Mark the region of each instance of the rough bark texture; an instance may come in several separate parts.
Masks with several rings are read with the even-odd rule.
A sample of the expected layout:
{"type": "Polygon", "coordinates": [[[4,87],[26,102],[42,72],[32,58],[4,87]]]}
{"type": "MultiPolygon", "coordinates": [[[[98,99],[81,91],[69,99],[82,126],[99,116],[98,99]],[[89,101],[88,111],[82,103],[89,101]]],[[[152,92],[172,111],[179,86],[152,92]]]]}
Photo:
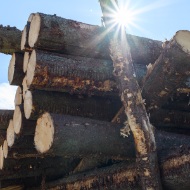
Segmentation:
{"type": "Polygon", "coordinates": [[[0,130],[6,130],[9,124],[10,119],[14,118],[13,117],[13,115],[14,111],[12,110],[1,110],[0,108],[0,130]]]}
{"type": "Polygon", "coordinates": [[[10,85],[14,85],[21,86],[22,84],[23,79],[25,75],[23,71],[23,61],[24,55],[21,53],[13,53],[12,58],[11,58],[8,70],[8,77],[9,83],[10,85]]]}
{"type": "Polygon", "coordinates": [[[39,115],[43,114],[46,111],[54,113],[59,113],[71,115],[87,117],[102,120],[110,121],[121,106],[121,102],[116,98],[102,97],[91,97],[71,95],[65,93],[57,92],[52,92],[36,90],[34,91],[28,91],[26,95],[25,94],[24,105],[24,109],[26,118],[35,119],[37,119],[39,115]]]}
{"type": "MultiPolygon", "coordinates": [[[[127,190],[125,189],[141,190],[142,188],[140,182],[139,176],[137,170],[137,166],[133,163],[124,162],[122,163],[116,164],[112,166],[106,167],[99,169],[69,176],[69,177],[57,180],[46,184],[45,188],[49,190],[53,190],[57,189],[64,190],[82,189],[89,190],[102,190],[106,189],[113,190],[127,190]]],[[[164,159],[161,155],[159,161],[159,165],[161,172],[161,176],[162,182],[164,189],[177,190],[186,190],[190,188],[190,181],[189,183],[190,175],[189,167],[190,165],[190,157],[189,153],[180,153],[180,148],[178,148],[177,154],[170,153],[172,154],[164,159]]]]}
{"type": "MultiPolygon", "coordinates": [[[[85,118],[54,114],[50,114],[51,118],[52,119],[46,120],[47,126],[43,125],[45,120],[41,123],[37,120],[37,126],[35,136],[35,146],[39,145],[40,147],[41,143],[36,141],[36,139],[45,142],[40,138],[37,128],[42,127],[43,130],[41,134],[39,134],[43,136],[44,133],[48,134],[48,130],[52,130],[54,127],[54,133],[53,140],[50,144],[49,150],[47,153],[58,155],[69,156],[79,156],[106,157],[111,158],[115,157],[117,158],[121,157],[124,158],[129,157],[134,158],[135,156],[134,141],[131,135],[125,139],[120,136],[119,133],[121,127],[120,124],[115,124],[103,121],[99,121],[85,118]],[[48,129],[51,120],[54,123],[48,129]]],[[[161,150],[167,150],[171,148],[176,147],[183,145],[189,145],[189,137],[184,136],[182,135],[172,134],[164,132],[156,131],[156,139],[158,147],[159,153],[161,153],[161,150]]],[[[43,119],[45,118],[47,114],[45,114],[40,117],[43,119]]]]}
{"type": "MultiPolygon", "coordinates": [[[[68,54],[99,58],[110,59],[109,52],[107,34],[103,27],[95,26],[61,18],[54,15],[47,15],[40,13],[36,13],[31,23],[35,29],[36,25],[36,17],[40,18],[39,33],[37,29],[33,30],[36,32],[31,32],[31,27],[29,34],[29,45],[32,47],[45,50],[55,51],[68,54]],[[30,43],[30,39],[33,34],[37,35],[37,41],[34,45],[30,43]]],[[[155,61],[159,55],[161,51],[162,47],[161,48],[162,43],[159,41],[152,40],[131,35],[127,35],[128,41],[131,48],[132,57],[135,63],[147,65],[155,61]]]]}
{"type": "MultiPolygon", "coordinates": [[[[130,48],[128,45],[127,40],[125,34],[124,36],[121,28],[117,37],[116,33],[119,27],[117,26],[114,27],[110,24],[112,19],[110,16],[112,10],[116,10],[117,5],[117,1],[111,0],[100,0],[100,3],[102,10],[104,22],[108,30],[113,27],[109,34],[110,42],[109,49],[110,47],[110,55],[112,59],[114,67],[114,74],[119,85],[121,95],[121,99],[123,103],[128,120],[128,123],[132,132],[134,138],[137,160],[137,165],[141,181],[142,189],[145,190],[151,189],[152,190],[158,190],[162,189],[160,178],[157,158],[156,145],[153,128],[150,123],[142,97],[140,88],[135,76],[135,71],[133,66],[133,62],[131,56],[130,48]]],[[[126,136],[129,134],[127,132],[126,136]]]]}
{"type": "Polygon", "coordinates": [[[143,96],[146,100],[147,107],[150,109],[155,109],[161,107],[176,90],[182,86],[189,87],[189,75],[190,67],[189,60],[190,56],[188,44],[190,41],[189,39],[190,33],[189,31],[178,31],[171,40],[172,41],[165,42],[164,49],[162,53],[159,57],[154,64],[149,70],[144,80],[143,91],[142,90],[143,96]]]}
{"type": "Polygon", "coordinates": [[[9,27],[11,26],[3,27],[1,24],[0,26],[0,52],[2,53],[9,54],[13,54],[15,52],[21,52],[20,47],[21,33],[22,32],[15,27],[9,27]]]}
{"type": "MultiPolygon", "coordinates": [[[[77,56],[70,56],[62,54],[55,54],[43,51],[33,50],[28,66],[27,71],[27,84],[29,88],[42,89],[53,91],[61,91],[65,92],[81,94],[104,95],[118,95],[118,90],[113,74],[113,66],[112,61],[90,58],[81,57],[77,56]]],[[[138,81],[141,81],[146,72],[146,66],[135,64],[135,70],[137,71],[137,75],[138,81]]]]}

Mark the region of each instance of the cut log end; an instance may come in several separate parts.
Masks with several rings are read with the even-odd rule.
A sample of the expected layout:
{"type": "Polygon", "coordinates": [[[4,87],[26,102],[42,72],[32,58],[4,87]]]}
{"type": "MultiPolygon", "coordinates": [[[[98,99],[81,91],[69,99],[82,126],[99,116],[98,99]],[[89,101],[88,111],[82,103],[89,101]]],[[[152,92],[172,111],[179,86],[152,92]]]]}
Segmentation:
{"type": "Polygon", "coordinates": [[[15,139],[15,134],[13,124],[13,120],[11,119],[9,123],[9,125],[7,129],[6,140],[9,147],[12,147],[14,143],[15,139]]]}
{"type": "Polygon", "coordinates": [[[21,105],[22,103],[22,89],[19,85],[16,91],[15,100],[14,99],[15,106],[21,105]]]}
{"type": "Polygon", "coordinates": [[[189,55],[190,53],[189,54],[190,50],[190,31],[185,30],[181,30],[177,32],[175,36],[175,38],[176,42],[180,45],[184,52],[188,53],[189,55]]]}
{"type": "Polygon", "coordinates": [[[3,150],[4,158],[7,158],[8,154],[8,144],[6,139],[3,144],[3,150]]]}
{"type": "Polygon", "coordinates": [[[2,171],[4,163],[4,157],[3,148],[4,147],[0,146],[0,168],[2,171]]]}
{"type": "Polygon", "coordinates": [[[25,76],[22,83],[23,91],[23,99],[25,99],[25,95],[28,89],[26,76],[25,76]]]}
{"type": "Polygon", "coordinates": [[[40,15],[38,13],[34,15],[32,19],[30,27],[29,36],[28,42],[30,47],[33,48],[38,38],[39,33],[40,29],[41,21],[40,15]]]}
{"type": "Polygon", "coordinates": [[[45,113],[37,120],[37,124],[35,132],[34,140],[35,146],[38,152],[43,153],[47,152],[51,147],[53,143],[54,133],[54,126],[53,121],[49,113],[45,113]]]}
{"type": "Polygon", "coordinates": [[[25,50],[25,46],[27,38],[27,26],[25,26],[23,32],[22,30],[21,44],[21,49],[22,51],[25,50]]]}
{"type": "Polygon", "coordinates": [[[15,57],[15,53],[13,53],[12,57],[9,64],[8,71],[8,78],[9,84],[11,84],[13,80],[14,73],[15,69],[15,64],[16,58],[15,57]]]}
{"type": "Polygon", "coordinates": [[[30,53],[29,52],[25,52],[24,55],[23,68],[23,72],[26,73],[29,61],[30,53]]]}
{"type": "Polygon", "coordinates": [[[30,118],[32,111],[32,104],[33,106],[32,99],[32,93],[30,91],[26,91],[24,102],[24,110],[25,116],[28,120],[30,118]]]}
{"type": "Polygon", "coordinates": [[[19,134],[21,130],[22,122],[22,114],[19,106],[16,106],[14,112],[13,118],[13,122],[14,132],[17,134],[19,134]]]}
{"type": "Polygon", "coordinates": [[[33,80],[34,74],[36,63],[36,52],[37,51],[33,50],[31,55],[29,61],[27,68],[26,80],[27,86],[30,86],[33,80]]]}

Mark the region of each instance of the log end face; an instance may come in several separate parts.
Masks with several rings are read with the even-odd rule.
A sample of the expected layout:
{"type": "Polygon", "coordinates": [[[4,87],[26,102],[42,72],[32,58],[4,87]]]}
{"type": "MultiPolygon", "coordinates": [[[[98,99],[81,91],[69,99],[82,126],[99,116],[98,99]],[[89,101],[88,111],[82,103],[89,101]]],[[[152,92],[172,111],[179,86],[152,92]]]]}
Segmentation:
{"type": "Polygon", "coordinates": [[[33,104],[32,99],[32,95],[31,91],[27,90],[25,94],[24,103],[24,113],[26,118],[29,119],[31,115],[32,111],[32,106],[33,104]]]}
{"type": "Polygon", "coordinates": [[[30,53],[29,52],[25,52],[24,55],[23,68],[23,72],[26,73],[29,61],[30,53]]]}
{"type": "Polygon", "coordinates": [[[31,85],[34,77],[36,62],[36,52],[37,51],[33,50],[31,55],[29,61],[27,68],[26,81],[28,87],[31,85]]]}
{"type": "Polygon", "coordinates": [[[4,147],[0,146],[0,168],[2,171],[4,163],[4,157],[3,148],[4,147]]]}
{"type": "Polygon", "coordinates": [[[13,123],[13,122],[12,118],[9,123],[9,125],[7,129],[7,132],[6,137],[8,146],[11,147],[13,146],[15,139],[15,135],[13,123]]]}
{"type": "Polygon", "coordinates": [[[21,49],[22,51],[25,50],[25,46],[27,42],[27,26],[25,26],[23,32],[22,30],[21,43],[21,49]]]}
{"type": "Polygon", "coordinates": [[[190,31],[185,30],[182,30],[178,31],[174,37],[176,41],[181,47],[184,52],[188,54],[190,54],[190,31]]]}
{"type": "Polygon", "coordinates": [[[37,124],[35,132],[34,140],[35,146],[38,152],[43,153],[47,152],[51,147],[53,143],[54,133],[54,126],[52,118],[50,114],[49,113],[45,113],[37,120],[37,124]]]}
{"type": "Polygon", "coordinates": [[[15,106],[17,106],[22,104],[22,90],[20,86],[19,85],[16,91],[15,100],[14,99],[15,106]]]}
{"type": "Polygon", "coordinates": [[[13,53],[12,57],[9,64],[8,71],[8,78],[9,84],[12,84],[14,74],[15,68],[15,64],[16,58],[15,57],[15,53],[13,53]]]}
{"type": "Polygon", "coordinates": [[[19,134],[21,130],[22,124],[22,113],[19,106],[16,106],[14,112],[13,118],[13,122],[14,132],[17,134],[19,134]]]}
{"type": "Polygon", "coordinates": [[[7,158],[8,154],[8,144],[6,139],[3,144],[3,150],[4,158],[7,158]]]}
{"type": "Polygon", "coordinates": [[[29,35],[28,42],[30,47],[32,48],[34,47],[36,42],[37,42],[39,34],[40,29],[41,21],[40,15],[38,13],[36,14],[32,17],[32,20],[30,26],[29,35]]]}

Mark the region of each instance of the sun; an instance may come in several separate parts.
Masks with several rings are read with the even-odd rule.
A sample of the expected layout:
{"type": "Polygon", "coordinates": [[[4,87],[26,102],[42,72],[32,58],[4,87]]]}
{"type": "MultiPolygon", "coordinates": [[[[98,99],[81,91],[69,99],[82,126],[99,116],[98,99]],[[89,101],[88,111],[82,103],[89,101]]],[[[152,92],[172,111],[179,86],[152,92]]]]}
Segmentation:
{"type": "Polygon", "coordinates": [[[123,8],[120,9],[116,11],[118,12],[114,12],[113,16],[114,22],[115,22],[121,26],[123,27],[127,27],[132,24],[133,24],[134,20],[135,20],[135,16],[131,10],[125,8],[121,9],[123,8]]]}

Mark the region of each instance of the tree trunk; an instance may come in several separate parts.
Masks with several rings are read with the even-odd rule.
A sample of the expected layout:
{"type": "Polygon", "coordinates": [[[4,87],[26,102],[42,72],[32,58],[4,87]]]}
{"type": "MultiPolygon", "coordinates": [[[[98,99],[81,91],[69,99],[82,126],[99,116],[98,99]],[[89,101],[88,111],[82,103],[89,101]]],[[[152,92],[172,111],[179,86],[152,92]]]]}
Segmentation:
{"type": "MultiPolygon", "coordinates": [[[[136,79],[136,74],[133,65],[133,61],[131,56],[130,47],[128,46],[127,39],[125,35],[124,29],[120,28],[118,31],[119,24],[113,25],[111,24],[113,19],[110,15],[114,13],[111,11],[118,11],[119,8],[116,0],[100,0],[100,3],[103,15],[104,22],[106,26],[109,31],[110,45],[109,44],[110,51],[110,55],[112,59],[114,67],[114,74],[119,86],[119,88],[121,95],[121,100],[123,103],[128,120],[128,124],[126,127],[131,129],[134,138],[135,144],[136,153],[137,161],[137,165],[140,177],[142,189],[145,190],[149,189],[154,190],[161,190],[162,188],[159,172],[157,157],[156,143],[155,140],[153,128],[149,120],[141,93],[140,87],[136,79]]],[[[128,128],[126,134],[122,133],[126,136],[128,136],[128,128]]]]}
{"type": "Polygon", "coordinates": [[[146,98],[146,103],[149,110],[158,108],[162,106],[168,99],[172,94],[174,92],[179,88],[184,86],[188,87],[189,73],[190,67],[189,60],[190,56],[189,52],[190,50],[189,46],[190,40],[190,31],[180,30],[182,31],[178,31],[170,41],[165,42],[164,49],[162,53],[148,72],[144,80],[143,91],[143,97],[146,98]]]}
{"type": "MultiPolygon", "coordinates": [[[[83,157],[90,156],[95,157],[120,158],[128,158],[126,157],[135,158],[135,153],[134,142],[131,135],[125,139],[121,137],[119,133],[121,128],[121,124],[115,124],[103,121],[99,121],[80,117],[77,117],[55,114],[44,113],[37,121],[37,125],[34,140],[36,149],[41,153],[46,153],[58,155],[69,156],[77,156],[83,157]],[[46,136],[46,138],[42,137],[46,136]]],[[[159,154],[163,150],[167,150],[173,147],[177,147],[183,145],[187,146],[190,144],[189,137],[181,135],[173,134],[157,131],[155,131],[156,137],[159,154]]]]}
{"type": "MultiPolygon", "coordinates": [[[[45,51],[33,50],[29,62],[27,70],[27,84],[29,88],[42,89],[53,91],[60,91],[80,94],[105,95],[118,95],[118,90],[113,74],[113,66],[111,60],[104,60],[91,58],[72,56],[61,54],[50,53],[45,51]]],[[[139,81],[143,79],[142,78],[146,72],[146,66],[136,64],[135,67],[137,71],[137,77],[139,81]]]]}
{"type": "MultiPolygon", "coordinates": [[[[101,58],[106,59],[110,59],[109,52],[107,33],[103,27],[95,26],[74,21],[55,16],[56,15],[46,15],[41,13],[37,13],[33,18],[30,29],[29,34],[29,43],[30,47],[40,49],[52,51],[56,51],[60,53],[90,57],[101,58]]],[[[131,48],[132,56],[135,63],[147,65],[155,61],[159,55],[161,51],[162,47],[161,48],[162,42],[139,37],[131,35],[127,35],[128,41],[131,48]]]]}
{"type": "Polygon", "coordinates": [[[9,124],[10,119],[14,118],[13,117],[13,115],[14,111],[12,110],[1,110],[0,108],[0,130],[6,130],[9,124]]]}
{"type": "Polygon", "coordinates": [[[23,79],[25,75],[23,71],[23,54],[19,53],[13,53],[12,58],[11,58],[8,70],[8,77],[9,83],[10,85],[14,85],[21,86],[22,84],[23,79]]]}
{"type": "Polygon", "coordinates": [[[2,53],[9,54],[13,54],[15,52],[21,52],[20,47],[21,35],[21,31],[19,30],[15,27],[9,27],[11,26],[3,27],[1,24],[0,26],[0,52],[2,53]]]}
{"type": "Polygon", "coordinates": [[[30,27],[30,25],[34,15],[34,13],[31,13],[28,19],[26,26],[25,25],[23,32],[22,30],[21,45],[21,50],[26,51],[30,51],[32,50],[29,45],[28,43],[28,39],[30,27]]]}
{"type": "MultiPolygon", "coordinates": [[[[112,190],[127,190],[125,189],[141,190],[142,188],[137,170],[137,166],[133,163],[124,162],[117,164],[111,166],[98,169],[77,174],[48,183],[45,185],[45,189],[50,190],[56,189],[69,190],[74,190],[72,189],[78,190],[82,189],[89,190],[103,190],[107,189],[112,190]]],[[[170,158],[169,156],[163,160],[162,155],[159,160],[160,160],[159,166],[161,171],[161,176],[162,182],[164,189],[177,190],[186,190],[190,188],[190,155],[188,152],[187,154],[179,153],[180,148],[178,148],[177,154],[173,156],[173,153],[170,153],[170,158]]],[[[39,189],[35,187],[35,190],[39,189]]]]}
{"type": "Polygon", "coordinates": [[[24,109],[25,115],[27,119],[36,119],[42,114],[47,111],[49,112],[56,113],[66,114],[71,115],[87,117],[102,120],[111,121],[115,114],[121,106],[121,102],[117,98],[101,97],[91,97],[72,95],[66,93],[56,92],[52,92],[36,90],[34,91],[27,91],[24,101],[24,109]]]}

